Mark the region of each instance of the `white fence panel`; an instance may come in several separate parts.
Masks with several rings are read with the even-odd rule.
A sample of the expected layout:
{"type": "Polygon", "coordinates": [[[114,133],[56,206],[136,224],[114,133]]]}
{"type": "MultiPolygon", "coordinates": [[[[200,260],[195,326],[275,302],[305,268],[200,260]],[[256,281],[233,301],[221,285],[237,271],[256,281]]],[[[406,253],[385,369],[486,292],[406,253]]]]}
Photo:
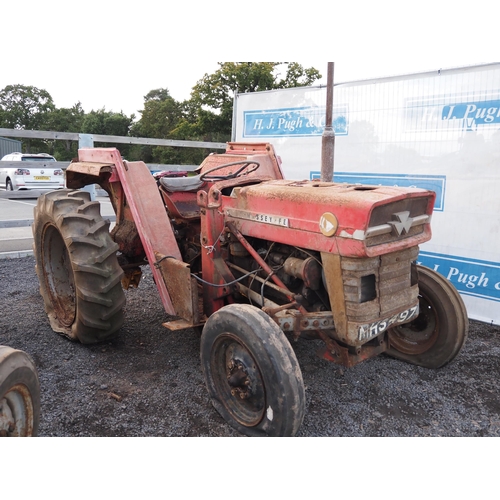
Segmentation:
{"type": "MultiPolygon", "coordinates": [[[[383,185],[415,186],[435,190],[437,197],[433,222],[433,240],[422,247],[419,259],[423,264],[436,270],[452,281],[464,298],[471,318],[500,325],[500,63],[335,85],[334,95],[334,128],[336,136],[334,181],[383,185]]],[[[312,87],[237,95],[233,128],[233,141],[272,142],[282,159],[285,176],[293,179],[320,178],[321,140],[325,116],[326,88],[312,87]]]]}

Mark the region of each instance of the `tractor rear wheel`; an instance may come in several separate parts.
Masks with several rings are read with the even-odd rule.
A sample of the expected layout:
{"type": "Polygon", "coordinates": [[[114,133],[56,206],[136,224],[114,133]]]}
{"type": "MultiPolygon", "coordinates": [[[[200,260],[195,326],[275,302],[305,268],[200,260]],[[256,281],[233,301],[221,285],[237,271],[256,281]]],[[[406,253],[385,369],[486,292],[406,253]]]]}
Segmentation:
{"type": "Polygon", "coordinates": [[[264,313],[255,307],[244,304],[231,304],[214,313],[205,324],[201,340],[201,364],[207,387],[214,406],[224,419],[242,434],[250,436],[295,436],[303,420],[305,409],[305,395],[302,374],[296,357],[287,339],[279,327],[264,313]]]}
{"type": "Polygon", "coordinates": [[[52,329],[72,339],[87,344],[104,341],[114,336],[123,323],[125,298],[121,283],[123,272],[118,262],[116,253],[118,246],[111,238],[109,231],[109,222],[101,218],[99,202],[90,201],[90,193],[65,189],[47,193],[39,197],[35,210],[33,227],[36,270],[40,284],[40,290],[52,329]]]}
{"type": "Polygon", "coordinates": [[[412,322],[393,328],[388,332],[390,347],[386,354],[413,364],[429,368],[439,368],[450,362],[458,355],[466,340],[468,333],[468,318],[466,308],[461,297],[453,285],[441,275],[431,269],[421,266],[416,266],[418,271],[419,303],[420,309],[419,316],[412,322]]]}
{"type": "Polygon", "coordinates": [[[25,352],[0,345],[0,436],[19,437],[36,436],[38,431],[40,408],[40,388],[38,376],[34,363],[25,352]]]}

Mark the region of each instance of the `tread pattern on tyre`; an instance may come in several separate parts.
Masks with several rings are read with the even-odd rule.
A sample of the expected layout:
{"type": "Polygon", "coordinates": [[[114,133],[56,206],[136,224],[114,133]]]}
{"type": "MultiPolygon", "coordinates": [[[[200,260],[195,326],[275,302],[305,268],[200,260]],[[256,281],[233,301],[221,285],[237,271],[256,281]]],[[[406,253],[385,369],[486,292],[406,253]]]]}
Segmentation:
{"type": "Polygon", "coordinates": [[[118,247],[109,234],[109,221],[103,219],[100,214],[100,204],[90,200],[90,194],[82,191],[74,191],[65,189],[44,194],[39,199],[35,211],[33,228],[34,238],[34,252],[36,260],[36,270],[40,283],[40,290],[52,328],[57,332],[86,344],[104,341],[115,335],[124,322],[123,308],[125,304],[125,297],[121,284],[123,271],[119,265],[116,254],[118,247]],[[76,316],[74,321],[70,326],[62,324],[57,315],[47,283],[46,270],[50,268],[44,260],[49,258],[44,251],[44,232],[48,226],[54,226],[61,236],[68,253],[74,278],[76,316]]]}
{"type": "Polygon", "coordinates": [[[298,361],[288,339],[267,314],[252,306],[245,304],[231,304],[214,313],[205,324],[201,341],[201,359],[202,369],[207,387],[214,406],[227,422],[241,433],[250,436],[296,436],[305,414],[305,393],[302,375],[298,361]],[[266,385],[267,403],[272,406],[274,414],[271,421],[267,415],[255,427],[246,427],[237,422],[222,402],[211,372],[211,352],[218,335],[230,332],[237,335],[250,348],[266,385]]]}
{"type": "Polygon", "coordinates": [[[26,417],[26,421],[22,423],[18,421],[20,434],[15,433],[14,436],[36,436],[38,432],[40,413],[40,383],[35,365],[31,357],[25,352],[6,346],[0,345],[0,400],[6,396],[15,386],[21,385],[28,389],[29,395],[29,402],[31,409],[27,411],[26,417]]]}

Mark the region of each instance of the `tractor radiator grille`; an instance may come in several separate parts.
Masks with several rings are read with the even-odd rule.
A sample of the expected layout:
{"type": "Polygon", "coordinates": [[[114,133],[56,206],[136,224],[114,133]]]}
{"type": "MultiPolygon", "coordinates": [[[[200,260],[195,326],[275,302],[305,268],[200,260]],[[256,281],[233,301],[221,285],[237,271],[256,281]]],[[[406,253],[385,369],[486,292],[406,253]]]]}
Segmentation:
{"type": "Polygon", "coordinates": [[[341,262],[346,310],[348,321],[358,323],[371,322],[388,317],[415,304],[418,300],[418,283],[412,283],[411,270],[411,265],[417,258],[419,251],[419,247],[413,247],[409,249],[384,255],[379,257],[364,259],[357,259],[343,258],[341,262]]]}

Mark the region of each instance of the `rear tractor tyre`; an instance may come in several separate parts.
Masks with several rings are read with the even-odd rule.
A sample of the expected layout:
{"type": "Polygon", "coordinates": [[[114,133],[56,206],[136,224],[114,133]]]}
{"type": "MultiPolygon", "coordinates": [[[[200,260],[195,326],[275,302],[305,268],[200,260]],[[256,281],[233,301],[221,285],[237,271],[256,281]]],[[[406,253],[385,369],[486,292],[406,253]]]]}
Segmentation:
{"type": "Polygon", "coordinates": [[[25,352],[0,345],[0,437],[20,437],[37,436],[40,412],[40,386],[37,371],[31,358],[25,352]]]}
{"type": "Polygon", "coordinates": [[[279,327],[264,313],[255,307],[244,304],[231,304],[214,313],[205,324],[201,340],[201,364],[205,380],[213,405],[225,420],[242,434],[250,436],[294,436],[298,431],[303,419],[305,410],[305,394],[301,370],[295,355],[287,339],[279,327]]]}
{"type": "Polygon", "coordinates": [[[453,360],[460,352],[467,338],[469,323],[466,308],[461,297],[453,285],[446,279],[438,273],[428,268],[417,265],[420,309],[419,316],[412,322],[392,328],[388,333],[390,346],[387,354],[393,357],[410,363],[428,368],[440,368],[453,360]]]}
{"type": "Polygon", "coordinates": [[[123,272],[118,262],[116,253],[118,246],[111,238],[109,231],[109,222],[101,217],[99,202],[90,201],[90,193],[63,189],[40,195],[34,214],[34,222],[33,226],[36,269],[40,284],[40,290],[52,329],[74,340],[87,344],[104,341],[116,335],[124,320],[123,308],[125,303],[125,298],[121,283],[123,272]]]}

